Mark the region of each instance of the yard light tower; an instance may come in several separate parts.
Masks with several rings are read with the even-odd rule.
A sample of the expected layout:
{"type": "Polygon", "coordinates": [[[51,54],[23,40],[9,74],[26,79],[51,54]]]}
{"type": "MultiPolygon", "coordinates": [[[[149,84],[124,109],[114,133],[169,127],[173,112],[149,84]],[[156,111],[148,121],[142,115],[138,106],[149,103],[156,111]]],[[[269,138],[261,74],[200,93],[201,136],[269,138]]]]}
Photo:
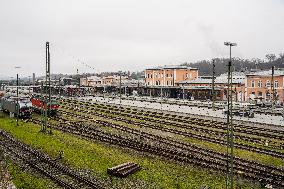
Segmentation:
{"type": "Polygon", "coordinates": [[[231,188],[229,189],[233,189],[233,175],[234,177],[233,168],[233,161],[234,156],[233,151],[234,144],[233,137],[233,132],[232,115],[233,117],[232,110],[232,65],[231,50],[233,46],[237,46],[237,44],[236,43],[228,42],[224,42],[225,47],[226,46],[229,46],[229,53],[230,57],[228,65],[228,78],[227,97],[227,161],[226,184],[226,189],[231,188]],[[229,155],[230,153],[230,157],[229,155]]]}

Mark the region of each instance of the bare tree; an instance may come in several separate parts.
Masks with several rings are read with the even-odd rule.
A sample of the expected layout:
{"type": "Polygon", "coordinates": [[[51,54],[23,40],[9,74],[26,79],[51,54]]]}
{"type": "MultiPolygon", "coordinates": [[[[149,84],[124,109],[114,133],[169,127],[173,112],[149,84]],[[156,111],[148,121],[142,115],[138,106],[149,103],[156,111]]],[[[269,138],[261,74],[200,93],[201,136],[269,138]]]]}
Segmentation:
{"type": "Polygon", "coordinates": [[[265,56],[268,61],[271,62],[276,60],[276,55],[274,54],[266,54],[265,56]]]}

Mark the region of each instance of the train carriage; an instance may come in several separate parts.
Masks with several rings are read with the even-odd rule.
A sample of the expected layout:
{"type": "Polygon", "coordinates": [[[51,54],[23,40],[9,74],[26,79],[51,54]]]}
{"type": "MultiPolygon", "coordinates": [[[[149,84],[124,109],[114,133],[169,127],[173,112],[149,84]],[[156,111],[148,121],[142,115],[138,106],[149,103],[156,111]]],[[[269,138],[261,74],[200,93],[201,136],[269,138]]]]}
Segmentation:
{"type": "Polygon", "coordinates": [[[25,97],[15,97],[9,96],[10,97],[5,97],[1,98],[1,106],[4,112],[12,113],[16,116],[18,116],[25,119],[30,118],[32,114],[32,104],[29,98],[25,97]],[[19,110],[17,112],[17,106],[19,110]],[[18,98],[18,100],[16,99],[18,98]]]}

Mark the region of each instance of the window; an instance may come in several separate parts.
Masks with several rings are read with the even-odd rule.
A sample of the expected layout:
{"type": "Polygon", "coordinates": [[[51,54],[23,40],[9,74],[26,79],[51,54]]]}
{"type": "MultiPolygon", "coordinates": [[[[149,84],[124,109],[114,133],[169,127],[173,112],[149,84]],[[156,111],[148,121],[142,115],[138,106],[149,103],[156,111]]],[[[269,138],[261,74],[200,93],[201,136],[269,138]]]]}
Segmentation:
{"type": "Polygon", "coordinates": [[[159,85],[159,81],[156,81],[156,85],[159,85]]]}
{"type": "Polygon", "coordinates": [[[277,80],[275,81],[274,82],[274,87],[277,88],[278,88],[279,85],[277,80]]]}
{"type": "Polygon", "coordinates": [[[262,81],[260,79],[258,82],[258,87],[261,88],[262,86],[262,81]]]}
{"type": "Polygon", "coordinates": [[[170,74],[171,79],[173,76],[173,74],[170,74]]]}
{"type": "Polygon", "coordinates": [[[255,82],[253,81],[251,81],[251,87],[255,87],[255,82]]]}
{"type": "Polygon", "coordinates": [[[152,79],[153,77],[152,73],[151,75],[150,75],[152,79]]]}
{"type": "Polygon", "coordinates": [[[258,96],[261,97],[262,97],[262,92],[258,92],[258,96]]]}
{"type": "Polygon", "coordinates": [[[270,87],[270,82],[271,81],[267,80],[266,85],[266,87],[270,87]]]}
{"type": "Polygon", "coordinates": [[[166,74],[166,77],[168,77],[168,74],[166,74]]]}
{"type": "Polygon", "coordinates": [[[188,78],[188,73],[186,73],[186,78],[188,78]]]}
{"type": "Polygon", "coordinates": [[[166,81],[166,85],[169,85],[169,81],[166,81]]]}
{"type": "Polygon", "coordinates": [[[147,78],[150,78],[150,74],[149,75],[148,73],[147,78]]]}

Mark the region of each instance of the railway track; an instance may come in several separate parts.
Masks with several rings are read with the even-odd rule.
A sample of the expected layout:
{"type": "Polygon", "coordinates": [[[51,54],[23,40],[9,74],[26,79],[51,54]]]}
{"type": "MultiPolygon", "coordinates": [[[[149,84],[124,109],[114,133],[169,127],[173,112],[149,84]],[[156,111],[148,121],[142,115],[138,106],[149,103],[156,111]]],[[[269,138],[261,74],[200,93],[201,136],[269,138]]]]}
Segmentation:
{"type": "MultiPolygon", "coordinates": [[[[171,101],[163,100],[162,103],[164,103],[166,105],[174,105],[190,107],[195,107],[211,109],[212,108],[212,104],[200,103],[192,103],[188,102],[186,103],[182,101],[171,101]]],[[[282,116],[283,114],[283,112],[281,111],[274,111],[270,109],[266,109],[266,110],[260,107],[253,107],[254,113],[255,113],[267,115],[282,116]]],[[[157,99],[153,101],[154,100],[140,99],[135,99],[135,101],[146,102],[153,103],[151,102],[156,102],[157,99]]],[[[221,110],[225,108],[225,105],[215,105],[215,109],[221,110]]],[[[124,100],[132,100],[134,99],[122,98],[124,100]]]]}
{"type": "MultiPolygon", "coordinates": [[[[162,127],[156,123],[156,125],[152,123],[153,124],[139,122],[125,118],[123,118],[116,116],[112,116],[93,111],[90,111],[82,109],[77,109],[77,113],[78,112],[87,114],[80,118],[92,120],[92,116],[91,118],[90,115],[94,115],[108,119],[122,122],[133,125],[137,125],[136,126],[149,128],[180,135],[197,139],[222,145],[227,145],[227,143],[225,139],[226,138],[226,134],[224,132],[221,136],[218,132],[218,135],[210,136],[202,134],[184,131],[179,130],[172,128],[162,127]]],[[[283,158],[284,160],[284,154],[280,152],[273,150],[268,149],[241,143],[235,143],[234,146],[240,149],[252,151],[258,153],[264,154],[279,158],[283,158]]],[[[67,107],[66,108],[74,112],[74,109],[72,109],[71,106],[67,107]]],[[[77,114],[73,113],[72,117],[73,116],[79,116],[78,113],[77,114]]],[[[210,131],[205,132],[211,134],[210,131]]],[[[64,109],[59,111],[64,112],[64,109]]],[[[73,112],[68,112],[71,113],[73,112]]]]}
{"type": "MultiPolygon", "coordinates": [[[[72,124],[63,120],[55,126],[51,125],[52,128],[73,134],[75,134],[89,139],[93,139],[137,150],[168,158],[173,160],[200,166],[208,168],[217,171],[226,172],[226,154],[212,151],[191,145],[175,141],[170,141],[166,138],[144,133],[140,134],[138,138],[121,136],[116,134],[111,134],[93,127],[80,124],[72,124]],[[146,142],[141,140],[141,136],[145,139],[158,142],[159,143],[146,142]]],[[[261,179],[268,183],[272,184],[279,187],[284,187],[284,176],[283,169],[271,166],[261,164],[256,162],[250,161],[236,157],[234,160],[234,166],[235,174],[241,175],[248,179],[257,180],[261,179]]],[[[127,130],[138,136],[138,133],[134,133],[135,131],[127,130]]],[[[37,120],[31,120],[36,123],[40,122],[37,120]]]]}
{"type": "MultiPolygon", "coordinates": [[[[205,119],[199,118],[193,118],[189,116],[179,116],[172,114],[168,114],[160,113],[156,111],[143,111],[133,108],[126,108],[122,106],[105,104],[99,103],[93,103],[91,104],[86,102],[67,99],[69,100],[66,101],[74,105],[79,104],[84,105],[90,109],[101,109],[105,110],[108,109],[117,114],[122,113],[127,113],[127,115],[135,115],[137,119],[143,119],[143,120],[147,119],[150,121],[155,121],[159,120],[159,121],[163,120],[164,123],[181,125],[182,124],[188,126],[193,125],[206,127],[212,129],[212,128],[221,130],[226,131],[227,127],[226,123],[222,122],[205,119]]],[[[250,126],[243,124],[234,124],[234,132],[240,133],[258,136],[266,137],[272,139],[284,139],[284,131],[262,128],[250,126]]]]}
{"type": "Polygon", "coordinates": [[[88,178],[82,176],[78,173],[63,165],[48,156],[37,150],[32,148],[29,146],[15,139],[10,135],[6,132],[0,129],[0,145],[4,149],[10,154],[29,166],[41,174],[49,178],[63,188],[72,189],[84,188],[85,189],[99,189],[103,188],[102,183],[97,180],[92,180],[88,178]]]}

